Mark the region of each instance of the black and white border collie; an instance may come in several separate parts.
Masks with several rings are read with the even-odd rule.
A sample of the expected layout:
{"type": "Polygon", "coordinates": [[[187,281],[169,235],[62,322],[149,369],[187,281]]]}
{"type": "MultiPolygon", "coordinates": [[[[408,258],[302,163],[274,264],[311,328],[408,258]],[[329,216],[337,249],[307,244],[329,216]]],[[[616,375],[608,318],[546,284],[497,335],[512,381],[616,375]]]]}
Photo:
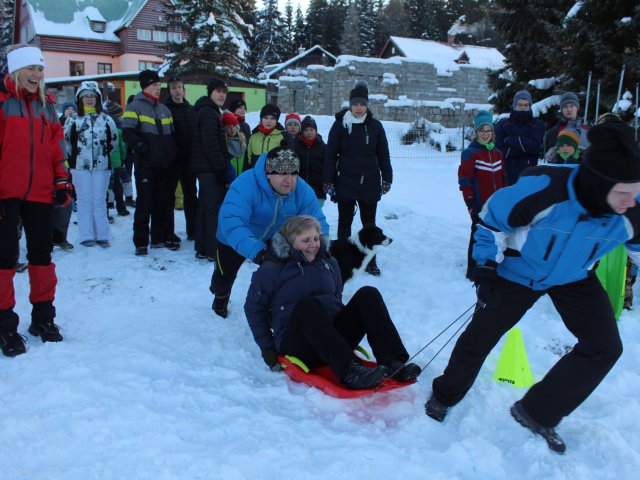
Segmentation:
{"type": "Polygon", "coordinates": [[[386,246],[393,242],[391,238],[387,237],[379,227],[368,227],[362,229],[347,240],[331,240],[330,253],[338,262],[343,283],[345,283],[357,273],[364,270],[376,253],[375,248],[378,246],[386,246]]]}

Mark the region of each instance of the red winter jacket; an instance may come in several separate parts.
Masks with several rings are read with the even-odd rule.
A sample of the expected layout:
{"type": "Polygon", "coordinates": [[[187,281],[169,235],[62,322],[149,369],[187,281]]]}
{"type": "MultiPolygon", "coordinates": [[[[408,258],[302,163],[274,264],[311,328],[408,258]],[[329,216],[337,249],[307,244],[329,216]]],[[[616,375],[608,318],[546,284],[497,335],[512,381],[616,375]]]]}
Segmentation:
{"type": "Polygon", "coordinates": [[[459,187],[462,192],[465,203],[479,212],[484,204],[493,193],[501,188],[507,186],[507,177],[502,154],[497,148],[490,150],[475,141],[470,143],[469,147],[462,152],[460,165],[458,171],[459,187]]]}
{"type": "Polygon", "coordinates": [[[0,85],[0,199],[18,198],[22,200],[53,204],[55,179],[69,178],[62,165],[63,155],[60,143],[65,139],[53,105],[53,100],[49,95],[44,106],[40,100],[37,92],[33,95],[23,89],[18,99],[16,86],[8,74],[4,80],[4,85],[0,85]]]}

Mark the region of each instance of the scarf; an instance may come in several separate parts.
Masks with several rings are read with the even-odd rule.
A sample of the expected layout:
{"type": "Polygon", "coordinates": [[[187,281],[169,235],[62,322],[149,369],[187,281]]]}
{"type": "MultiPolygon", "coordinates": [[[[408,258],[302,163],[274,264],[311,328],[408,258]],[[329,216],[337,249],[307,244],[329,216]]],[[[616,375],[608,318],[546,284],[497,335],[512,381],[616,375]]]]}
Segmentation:
{"type": "Polygon", "coordinates": [[[158,97],[156,97],[145,91],[143,91],[143,95],[157,102],[159,102],[160,98],[158,97]]]}
{"type": "Polygon", "coordinates": [[[245,117],[243,117],[245,116],[235,115],[239,123],[245,122],[245,117]]]}
{"type": "Polygon", "coordinates": [[[313,140],[308,140],[303,136],[302,135],[299,137],[299,141],[310,147],[314,144],[317,138],[316,136],[313,140]]]}
{"type": "Polygon", "coordinates": [[[478,138],[478,143],[483,146],[489,151],[494,149],[494,143],[493,141],[487,142],[486,143],[481,141],[478,138]]]}
{"type": "Polygon", "coordinates": [[[95,107],[87,106],[83,106],[85,114],[89,115],[94,114],[96,113],[96,109],[95,107]]]}
{"type": "Polygon", "coordinates": [[[239,137],[231,137],[227,136],[227,146],[228,152],[232,158],[244,156],[244,152],[243,152],[239,137]]]}
{"type": "Polygon", "coordinates": [[[261,123],[258,127],[258,130],[266,136],[270,135],[275,129],[277,127],[274,127],[270,129],[265,128],[261,123]]]}
{"type": "Polygon", "coordinates": [[[345,114],[343,118],[343,126],[347,129],[349,134],[351,133],[353,124],[363,124],[367,116],[366,112],[362,117],[357,118],[353,116],[351,110],[348,110],[345,114]]]}

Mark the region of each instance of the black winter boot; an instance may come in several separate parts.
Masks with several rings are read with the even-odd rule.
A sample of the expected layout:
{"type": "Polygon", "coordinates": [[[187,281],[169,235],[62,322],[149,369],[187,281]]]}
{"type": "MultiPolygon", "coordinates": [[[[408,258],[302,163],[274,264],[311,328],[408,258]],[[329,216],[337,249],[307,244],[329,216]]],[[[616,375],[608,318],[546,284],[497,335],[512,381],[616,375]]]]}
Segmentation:
{"type": "Polygon", "coordinates": [[[59,332],[59,326],[53,322],[56,315],[55,308],[50,300],[45,302],[38,302],[33,304],[32,315],[32,321],[28,330],[31,335],[38,336],[41,338],[42,342],[58,342],[63,341],[63,337],[59,332]]]}
{"type": "Polygon", "coordinates": [[[0,347],[4,356],[13,357],[25,353],[26,350],[24,341],[22,336],[17,333],[17,329],[19,320],[18,315],[11,309],[0,310],[0,347]]]}
{"type": "Polygon", "coordinates": [[[341,383],[345,384],[350,389],[357,390],[375,388],[385,378],[388,372],[387,368],[383,365],[379,365],[374,368],[367,367],[357,360],[353,360],[350,364],[346,374],[341,383]]]}
{"type": "Polygon", "coordinates": [[[417,364],[413,363],[406,364],[400,360],[396,359],[384,364],[389,371],[390,377],[399,382],[406,382],[414,380],[421,374],[422,370],[417,364]]]}
{"type": "Polygon", "coordinates": [[[442,422],[446,415],[449,407],[443,404],[434,397],[433,393],[425,405],[425,414],[437,421],[442,422]]]}
{"type": "Polygon", "coordinates": [[[366,265],[365,271],[371,275],[376,276],[380,276],[381,272],[377,264],[376,260],[376,256],[373,256],[373,257],[367,266],[366,265]]]}
{"type": "Polygon", "coordinates": [[[566,445],[556,432],[554,428],[550,427],[545,427],[541,425],[532,418],[531,418],[522,405],[521,401],[517,401],[510,409],[511,414],[516,421],[533,432],[542,436],[550,449],[560,454],[564,453],[566,449],[566,445]]]}
{"type": "Polygon", "coordinates": [[[212,306],[213,311],[219,316],[223,318],[227,318],[228,314],[228,306],[229,302],[230,294],[224,295],[215,295],[214,300],[212,306]]]}

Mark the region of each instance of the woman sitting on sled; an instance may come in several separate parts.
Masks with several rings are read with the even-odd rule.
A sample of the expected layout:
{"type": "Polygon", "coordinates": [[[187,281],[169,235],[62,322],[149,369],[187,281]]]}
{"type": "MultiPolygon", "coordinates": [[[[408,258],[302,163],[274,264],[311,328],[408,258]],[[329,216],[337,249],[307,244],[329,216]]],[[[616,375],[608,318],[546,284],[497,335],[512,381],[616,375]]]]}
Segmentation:
{"type": "Polygon", "coordinates": [[[415,379],[422,371],[416,364],[405,364],[409,356],[390,317],[382,296],[376,288],[369,286],[360,288],[345,306],[342,302],[342,282],[337,262],[329,253],[329,239],[320,233],[320,224],[312,216],[295,216],[288,220],[274,237],[264,262],[253,275],[245,305],[245,312],[255,340],[261,350],[264,361],[273,370],[279,370],[278,354],[295,356],[311,368],[328,364],[341,384],[351,389],[367,389],[375,387],[387,376],[402,382],[415,379]],[[354,349],[366,334],[378,364],[374,369],[363,365],[354,353],[354,349]]]}

